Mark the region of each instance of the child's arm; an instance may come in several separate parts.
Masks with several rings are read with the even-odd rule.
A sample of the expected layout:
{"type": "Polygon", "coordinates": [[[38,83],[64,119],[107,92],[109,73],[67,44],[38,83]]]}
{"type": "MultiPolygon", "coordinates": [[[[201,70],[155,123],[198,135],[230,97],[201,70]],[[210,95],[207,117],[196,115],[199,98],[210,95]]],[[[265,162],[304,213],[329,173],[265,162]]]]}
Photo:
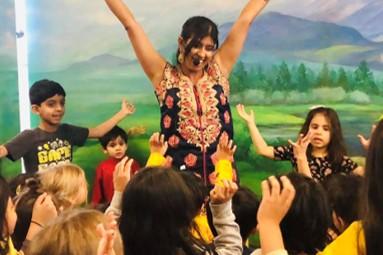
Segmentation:
{"type": "Polygon", "coordinates": [[[153,133],[149,140],[150,154],[146,164],[146,167],[160,166],[165,166],[170,167],[171,165],[171,159],[164,156],[166,152],[168,147],[168,143],[166,141],[165,143],[165,138],[163,134],[161,136],[159,132],[154,132],[156,133],[153,133]]]}
{"type": "Polygon", "coordinates": [[[105,214],[107,214],[111,212],[118,217],[121,215],[121,208],[122,194],[127,184],[129,183],[131,176],[130,177],[132,162],[133,164],[133,159],[128,159],[128,157],[124,157],[116,166],[113,175],[113,180],[114,192],[112,200],[109,207],[106,209],[105,214]]]}
{"type": "Polygon", "coordinates": [[[240,104],[239,103],[236,107],[239,115],[247,124],[252,140],[257,152],[261,155],[271,159],[274,159],[274,148],[266,143],[259,131],[254,120],[254,114],[252,110],[248,114],[245,110],[245,109],[244,105],[240,104]]]}
{"type": "Polygon", "coordinates": [[[35,235],[52,220],[56,218],[57,216],[57,211],[55,206],[51,198],[47,193],[44,193],[38,197],[35,202],[33,206],[31,221],[26,237],[27,242],[28,241],[32,240],[35,235]]]}
{"type": "Polygon", "coordinates": [[[356,175],[363,176],[364,176],[365,172],[365,171],[364,167],[360,166],[359,166],[353,170],[352,173],[356,175]]]}
{"type": "Polygon", "coordinates": [[[308,135],[304,136],[302,135],[304,134],[300,134],[298,139],[296,142],[292,142],[289,138],[288,142],[293,146],[294,157],[296,158],[297,162],[297,171],[300,173],[312,178],[312,175],[309,166],[306,153],[307,152],[307,148],[310,143],[312,135],[309,133],[306,134],[308,135]]]}
{"type": "Polygon", "coordinates": [[[370,139],[376,128],[376,125],[372,125],[370,133],[370,138],[367,138],[362,135],[363,134],[358,134],[358,137],[361,144],[365,150],[365,151],[369,151],[368,150],[370,143],[370,139]]]}
{"type": "Polygon", "coordinates": [[[231,208],[231,200],[238,188],[236,184],[231,181],[223,180],[223,185],[216,185],[210,193],[210,207],[212,212],[213,218],[213,224],[216,229],[218,234],[214,240],[214,244],[216,253],[220,255],[238,255],[242,254],[242,240],[240,235],[239,226],[236,224],[234,215],[231,208]]]}
{"type": "Polygon", "coordinates": [[[6,157],[8,154],[8,152],[5,146],[4,145],[0,145],[0,158],[6,157]]]}
{"type": "Polygon", "coordinates": [[[96,174],[94,180],[92,194],[92,205],[95,206],[99,204],[103,199],[102,196],[103,193],[101,189],[102,189],[102,183],[101,185],[102,177],[102,167],[103,166],[99,165],[96,170],[96,174]]]}
{"type": "Polygon", "coordinates": [[[123,119],[127,116],[133,114],[135,110],[135,106],[129,103],[124,99],[122,101],[121,110],[114,115],[109,119],[94,128],[89,128],[89,133],[88,137],[91,138],[99,138],[109,131],[123,119]]]}
{"type": "Polygon", "coordinates": [[[278,181],[273,175],[268,180],[261,183],[262,191],[262,200],[257,215],[262,254],[268,254],[280,251],[278,254],[288,254],[284,249],[284,245],[281,230],[279,225],[283,218],[287,213],[293,201],[295,194],[295,190],[288,178],[284,176],[281,177],[282,187],[278,181]]]}
{"type": "Polygon", "coordinates": [[[216,181],[215,184],[218,185],[222,186],[223,184],[223,180],[227,180],[234,181],[233,179],[234,175],[233,171],[232,166],[233,157],[237,147],[238,146],[234,145],[232,140],[229,141],[228,136],[221,136],[216,152],[212,155],[212,160],[215,166],[216,181]]]}

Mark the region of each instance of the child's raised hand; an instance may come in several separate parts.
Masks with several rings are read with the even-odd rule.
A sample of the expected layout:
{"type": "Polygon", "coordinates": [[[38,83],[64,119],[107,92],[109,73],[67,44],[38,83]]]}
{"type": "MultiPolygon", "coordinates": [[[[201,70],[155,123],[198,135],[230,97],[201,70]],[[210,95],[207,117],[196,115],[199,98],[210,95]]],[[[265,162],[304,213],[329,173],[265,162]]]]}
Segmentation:
{"type": "Polygon", "coordinates": [[[283,218],[287,213],[292,203],[295,196],[295,189],[288,178],[285,176],[279,177],[282,184],[282,188],[276,177],[272,176],[266,180],[262,181],[261,185],[262,191],[262,199],[258,210],[257,217],[259,224],[269,223],[279,225],[283,218]]]}
{"type": "Polygon", "coordinates": [[[216,152],[211,156],[214,164],[220,160],[228,160],[232,162],[233,160],[233,156],[237,148],[237,146],[233,144],[233,140],[229,140],[228,136],[223,134],[220,138],[219,143],[217,147],[216,152]]]}
{"type": "MultiPolygon", "coordinates": [[[[367,138],[360,134],[358,134],[358,137],[361,144],[366,151],[368,150],[370,143],[370,139],[371,138],[367,138]]],[[[371,137],[374,132],[376,128],[376,125],[372,125],[370,133],[370,137],[371,137]]]]}
{"type": "Polygon", "coordinates": [[[293,146],[293,150],[295,158],[299,159],[300,158],[306,157],[306,153],[308,146],[310,143],[312,138],[312,134],[309,132],[308,132],[305,137],[303,134],[300,134],[296,142],[294,142],[289,139],[288,142],[293,146]]]}
{"type": "Polygon", "coordinates": [[[114,190],[119,192],[123,192],[123,191],[130,180],[131,176],[131,168],[133,161],[133,159],[129,159],[126,155],[116,166],[113,174],[113,178],[114,190]]]}
{"type": "Polygon", "coordinates": [[[108,212],[106,215],[106,224],[105,228],[101,223],[97,225],[97,232],[100,238],[99,244],[98,247],[97,255],[114,255],[115,253],[114,248],[113,250],[114,242],[116,237],[117,225],[116,217],[113,212],[108,212]]]}
{"type": "Polygon", "coordinates": [[[126,116],[133,114],[135,111],[135,106],[127,101],[125,98],[122,99],[121,110],[124,114],[126,116]]]}
{"type": "Polygon", "coordinates": [[[156,133],[153,133],[149,140],[150,152],[153,153],[158,153],[162,155],[165,155],[166,152],[168,147],[168,143],[166,142],[165,141],[165,137],[162,133],[161,136],[159,132],[154,132],[156,133]]]}
{"type": "Polygon", "coordinates": [[[254,114],[253,110],[250,110],[250,113],[247,113],[244,106],[245,105],[239,104],[237,105],[236,106],[237,111],[239,115],[239,116],[249,124],[254,122],[254,114]]]}
{"type": "Polygon", "coordinates": [[[44,226],[50,221],[57,217],[58,212],[52,200],[51,196],[46,193],[42,193],[36,200],[33,206],[32,216],[31,218],[31,222],[36,224],[40,226],[40,227],[44,226]]]}
{"type": "Polygon", "coordinates": [[[214,204],[221,204],[226,202],[230,200],[234,195],[238,189],[238,187],[236,183],[230,180],[222,180],[222,185],[215,185],[214,187],[210,192],[210,201],[214,204]]]}

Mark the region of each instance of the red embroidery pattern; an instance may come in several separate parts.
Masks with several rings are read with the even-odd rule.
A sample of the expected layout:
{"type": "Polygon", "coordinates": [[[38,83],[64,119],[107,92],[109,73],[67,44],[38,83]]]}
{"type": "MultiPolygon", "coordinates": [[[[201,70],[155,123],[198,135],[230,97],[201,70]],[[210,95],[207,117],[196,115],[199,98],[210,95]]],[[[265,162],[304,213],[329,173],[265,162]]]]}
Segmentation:
{"type": "Polygon", "coordinates": [[[228,111],[225,111],[224,116],[224,118],[225,124],[229,124],[231,119],[230,115],[228,111]]]}
{"type": "Polygon", "coordinates": [[[171,124],[171,122],[172,120],[170,116],[166,115],[163,119],[163,124],[165,128],[169,128],[171,124]]]}
{"type": "Polygon", "coordinates": [[[166,98],[165,103],[168,108],[168,109],[172,109],[173,107],[174,101],[173,97],[168,95],[166,98]]]}
{"type": "MultiPolygon", "coordinates": [[[[177,103],[180,109],[178,114],[179,120],[177,129],[179,133],[188,143],[193,144],[202,149],[207,147],[211,144],[215,142],[220,133],[222,127],[219,116],[219,111],[217,107],[219,103],[226,103],[227,98],[229,91],[229,85],[228,81],[220,71],[217,64],[214,63],[208,67],[206,75],[200,80],[196,86],[197,93],[199,98],[202,115],[198,116],[197,101],[193,89],[193,85],[190,79],[182,74],[178,68],[167,64],[164,71],[164,78],[155,89],[161,106],[164,102],[169,109],[173,107],[174,101],[173,97],[165,96],[168,89],[175,88],[180,89],[176,96],[180,99],[177,103]],[[221,85],[225,95],[221,95],[219,101],[216,97],[217,92],[213,87],[217,84],[221,85]]],[[[170,120],[165,116],[163,120],[165,128],[170,127],[170,120]]],[[[230,122],[230,115],[224,119],[226,124],[230,122]]]]}
{"type": "Polygon", "coordinates": [[[227,99],[225,95],[223,93],[222,95],[221,93],[220,98],[221,105],[226,105],[227,101],[227,99]]]}
{"type": "Polygon", "coordinates": [[[186,166],[190,167],[194,167],[197,161],[197,156],[191,153],[189,153],[184,159],[184,161],[186,165],[186,166]]]}
{"type": "Polygon", "coordinates": [[[178,136],[176,135],[171,135],[173,136],[169,137],[168,142],[168,144],[173,148],[179,147],[178,146],[180,140],[178,136]]]}

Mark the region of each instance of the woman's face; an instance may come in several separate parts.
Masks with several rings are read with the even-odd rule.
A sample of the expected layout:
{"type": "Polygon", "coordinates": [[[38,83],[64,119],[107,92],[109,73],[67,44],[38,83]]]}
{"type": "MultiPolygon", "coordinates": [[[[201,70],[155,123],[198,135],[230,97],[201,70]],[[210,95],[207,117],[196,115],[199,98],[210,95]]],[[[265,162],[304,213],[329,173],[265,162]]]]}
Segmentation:
{"type": "MultiPolygon", "coordinates": [[[[188,54],[184,56],[184,61],[181,65],[185,68],[192,72],[197,72],[203,70],[206,65],[211,61],[214,55],[216,48],[215,49],[215,44],[213,40],[210,36],[205,36],[207,37],[202,38],[198,44],[194,47],[193,46],[188,54]]],[[[186,43],[190,43],[191,39],[189,39],[186,43]]],[[[180,47],[184,47],[186,45],[180,45],[180,47]]],[[[183,51],[181,50],[181,52],[185,52],[183,51]]]]}

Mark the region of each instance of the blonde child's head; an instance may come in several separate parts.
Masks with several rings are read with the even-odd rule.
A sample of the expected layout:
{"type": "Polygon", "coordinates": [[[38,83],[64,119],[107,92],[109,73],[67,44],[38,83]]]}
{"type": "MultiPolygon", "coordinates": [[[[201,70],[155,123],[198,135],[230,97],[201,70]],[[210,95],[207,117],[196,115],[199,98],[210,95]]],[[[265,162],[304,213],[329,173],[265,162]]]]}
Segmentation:
{"type": "Polygon", "coordinates": [[[82,204],[86,201],[87,197],[88,190],[84,170],[78,166],[74,164],[68,163],[60,164],[47,169],[46,171],[39,173],[38,178],[40,182],[40,192],[46,192],[51,195],[54,202],[57,208],[60,209],[60,207],[64,209],[70,208],[82,204]]]}
{"type": "Polygon", "coordinates": [[[40,172],[35,176],[26,180],[22,190],[16,195],[16,199],[17,203],[16,208],[18,219],[13,236],[12,237],[16,248],[21,248],[22,244],[25,239],[31,221],[33,205],[39,195],[45,192],[50,195],[58,211],[70,209],[84,203],[87,197],[87,184],[84,172],[79,166],[68,163],[67,163],[47,168],[47,170],[40,172]]]}
{"type": "MultiPolygon", "coordinates": [[[[62,213],[56,220],[52,222],[37,234],[28,247],[27,254],[34,255],[44,255],[48,254],[53,255],[69,254],[73,255],[96,254],[100,239],[100,235],[97,230],[97,225],[103,224],[106,229],[108,223],[107,216],[95,210],[85,209],[73,209],[62,213]]],[[[122,255],[123,253],[121,238],[118,230],[114,244],[114,250],[116,255],[122,255]]]]}

